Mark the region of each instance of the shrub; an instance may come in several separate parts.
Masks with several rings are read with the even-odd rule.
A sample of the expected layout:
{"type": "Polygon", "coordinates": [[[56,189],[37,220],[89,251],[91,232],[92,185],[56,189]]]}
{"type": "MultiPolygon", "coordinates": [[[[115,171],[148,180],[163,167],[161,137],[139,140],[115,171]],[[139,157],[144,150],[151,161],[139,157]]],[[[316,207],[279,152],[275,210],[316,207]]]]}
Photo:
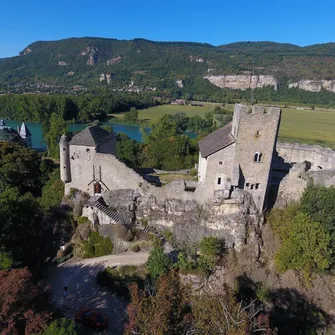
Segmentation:
{"type": "Polygon", "coordinates": [[[190,262],[186,253],[184,252],[179,252],[178,255],[178,261],[176,264],[177,268],[181,270],[181,272],[187,273],[193,269],[193,265],[192,262],[190,262]]]}
{"type": "Polygon", "coordinates": [[[77,335],[76,327],[74,322],[71,320],[65,318],[61,318],[63,319],[56,320],[49,325],[40,335],[77,335]]]}
{"type": "Polygon", "coordinates": [[[193,177],[197,176],[198,172],[197,169],[194,168],[190,170],[189,175],[191,176],[195,176],[193,177]]]}
{"type": "Polygon", "coordinates": [[[313,221],[306,213],[298,212],[293,219],[287,235],[287,238],[282,240],[282,244],[275,257],[275,263],[276,267],[279,272],[284,272],[289,269],[301,271],[308,277],[313,271],[328,270],[332,262],[332,257],[333,251],[331,247],[331,236],[325,232],[323,228],[319,223],[313,221]]]}
{"type": "Polygon", "coordinates": [[[136,244],[131,246],[131,251],[136,253],[140,251],[140,249],[139,245],[136,244]]]}
{"type": "Polygon", "coordinates": [[[81,216],[77,218],[77,221],[78,225],[81,224],[89,222],[89,221],[88,217],[82,216],[81,216]]]}
{"type": "Polygon", "coordinates": [[[13,261],[9,254],[4,252],[0,252],[0,270],[6,270],[11,268],[13,263],[13,261]]]}
{"type": "Polygon", "coordinates": [[[91,233],[87,241],[83,243],[83,258],[86,258],[99,257],[111,254],[113,250],[113,245],[109,237],[103,238],[105,237],[100,236],[98,232],[91,232],[91,233]]]}
{"type": "Polygon", "coordinates": [[[204,272],[208,274],[212,272],[214,269],[220,257],[221,249],[221,242],[215,237],[204,237],[200,243],[199,246],[200,252],[200,256],[198,260],[198,265],[200,269],[204,272]]]}
{"type": "Polygon", "coordinates": [[[164,252],[164,251],[162,247],[155,247],[150,253],[147,263],[147,266],[149,270],[150,275],[154,278],[158,277],[168,272],[171,266],[171,262],[168,256],[164,252]]]}

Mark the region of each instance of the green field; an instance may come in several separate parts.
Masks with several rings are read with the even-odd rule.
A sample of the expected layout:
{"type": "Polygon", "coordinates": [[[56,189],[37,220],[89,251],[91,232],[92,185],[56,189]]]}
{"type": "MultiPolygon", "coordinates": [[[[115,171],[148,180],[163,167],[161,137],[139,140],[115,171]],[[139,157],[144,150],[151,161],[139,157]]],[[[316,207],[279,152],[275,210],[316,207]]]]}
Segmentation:
{"type": "Polygon", "coordinates": [[[169,114],[173,115],[179,112],[182,112],[189,116],[199,115],[200,116],[205,116],[206,112],[213,111],[214,107],[212,104],[207,104],[202,107],[193,106],[177,105],[163,105],[147,108],[149,109],[139,110],[139,119],[143,120],[147,120],[152,123],[156,121],[164,115],[169,114]]]}
{"type": "Polygon", "coordinates": [[[319,145],[335,148],[335,110],[300,110],[289,108],[282,108],[282,117],[279,132],[279,141],[289,141],[291,142],[296,141],[311,144],[321,144],[319,145]]]}
{"type": "MultiPolygon", "coordinates": [[[[335,110],[319,110],[288,108],[282,108],[282,114],[281,123],[279,131],[279,140],[282,141],[307,143],[308,144],[321,144],[319,145],[330,147],[335,149],[335,110]]],[[[169,105],[162,105],[142,110],[139,110],[139,120],[147,121],[150,125],[166,114],[174,114],[178,112],[183,112],[189,116],[199,115],[200,116],[204,116],[206,112],[213,111],[216,104],[204,103],[204,107],[169,105]]],[[[233,110],[233,105],[226,105],[226,109],[233,110]]],[[[113,115],[120,118],[120,115],[113,115]]]]}

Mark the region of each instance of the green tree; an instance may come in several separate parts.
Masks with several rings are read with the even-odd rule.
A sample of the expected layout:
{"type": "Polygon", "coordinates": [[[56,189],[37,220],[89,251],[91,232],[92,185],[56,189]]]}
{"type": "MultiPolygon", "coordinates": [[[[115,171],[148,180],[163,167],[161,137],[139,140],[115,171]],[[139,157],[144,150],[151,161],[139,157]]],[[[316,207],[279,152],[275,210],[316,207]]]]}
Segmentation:
{"type": "Polygon", "coordinates": [[[330,235],[331,235],[332,239],[333,246],[335,246],[335,187],[333,186],[327,188],[323,186],[315,185],[313,183],[309,183],[306,188],[302,196],[301,201],[301,210],[306,213],[311,217],[313,221],[319,222],[330,235]]]}
{"type": "Polygon", "coordinates": [[[6,270],[11,268],[13,263],[13,259],[10,257],[9,253],[4,252],[0,252],[0,270],[6,270]]]}
{"type": "Polygon", "coordinates": [[[312,220],[306,213],[298,212],[294,217],[288,228],[288,233],[282,241],[282,244],[275,257],[275,263],[278,271],[283,272],[289,269],[301,271],[308,277],[313,271],[328,270],[332,263],[332,257],[333,251],[331,247],[331,238],[329,234],[325,232],[321,224],[312,220]]]}
{"type": "Polygon", "coordinates": [[[150,275],[154,278],[156,278],[168,272],[171,266],[171,261],[169,257],[164,253],[164,249],[161,247],[155,247],[155,248],[151,250],[147,263],[147,266],[149,270],[150,275]]]}
{"type": "Polygon", "coordinates": [[[52,322],[43,332],[38,335],[77,335],[76,327],[75,323],[71,320],[65,318],[61,318],[52,322]]]}
{"type": "Polygon", "coordinates": [[[124,113],[124,119],[127,121],[136,122],[138,118],[138,112],[135,107],[132,107],[129,112],[124,113]]]}
{"type": "Polygon", "coordinates": [[[48,149],[48,153],[50,157],[58,159],[59,157],[59,141],[62,134],[66,133],[67,129],[67,125],[62,116],[55,114],[57,113],[52,113],[50,117],[50,124],[45,135],[45,139],[47,143],[48,149]]]}
{"type": "Polygon", "coordinates": [[[17,188],[21,194],[28,192],[30,192],[36,196],[39,196],[41,191],[42,181],[40,169],[41,159],[39,154],[34,150],[29,149],[17,144],[4,142],[0,144],[0,193],[7,188],[17,188]]]}
{"type": "Polygon", "coordinates": [[[42,195],[40,201],[40,202],[42,206],[45,210],[50,210],[50,209],[59,207],[61,203],[61,201],[64,195],[64,184],[60,179],[60,173],[59,169],[56,169],[50,174],[49,179],[43,187],[42,190],[42,195]]]}

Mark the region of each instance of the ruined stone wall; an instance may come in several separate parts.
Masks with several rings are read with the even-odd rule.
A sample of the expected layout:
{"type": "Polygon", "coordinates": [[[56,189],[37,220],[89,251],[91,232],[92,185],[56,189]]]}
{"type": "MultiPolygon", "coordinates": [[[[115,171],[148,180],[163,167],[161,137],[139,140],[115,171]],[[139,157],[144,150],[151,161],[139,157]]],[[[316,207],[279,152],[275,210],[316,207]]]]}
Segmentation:
{"type": "Polygon", "coordinates": [[[276,148],[279,156],[283,158],[284,163],[290,163],[288,164],[297,163],[301,163],[307,161],[311,163],[310,170],[315,171],[321,168],[326,170],[335,169],[335,151],[331,149],[327,148],[323,148],[317,145],[309,145],[301,144],[293,143],[295,144],[287,143],[277,143],[276,148]]]}
{"type": "Polygon", "coordinates": [[[269,75],[258,75],[260,76],[254,75],[255,76],[249,75],[220,75],[216,76],[207,76],[203,78],[209,80],[212,84],[221,88],[227,88],[245,90],[249,88],[261,88],[267,86],[273,86],[277,91],[277,81],[273,76],[269,75]]]}
{"type": "Polygon", "coordinates": [[[65,193],[68,194],[71,188],[75,188],[93,195],[94,193],[93,177],[95,173],[95,179],[98,180],[101,178],[101,183],[102,191],[107,190],[129,189],[138,190],[142,193],[152,186],[133,170],[127,167],[124,163],[120,161],[112,154],[108,154],[96,153],[94,148],[83,146],[70,145],[71,182],[65,184],[65,193]]]}
{"type": "Polygon", "coordinates": [[[259,209],[263,208],[266,195],[268,191],[273,153],[275,147],[281,113],[280,108],[254,106],[250,114],[249,106],[237,105],[234,107],[240,110],[240,118],[235,147],[234,161],[240,165],[241,172],[242,186],[244,183],[244,189],[251,193],[256,204],[259,209]],[[261,157],[259,162],[255,161],[255,154],[258,153],[261,157]]]}

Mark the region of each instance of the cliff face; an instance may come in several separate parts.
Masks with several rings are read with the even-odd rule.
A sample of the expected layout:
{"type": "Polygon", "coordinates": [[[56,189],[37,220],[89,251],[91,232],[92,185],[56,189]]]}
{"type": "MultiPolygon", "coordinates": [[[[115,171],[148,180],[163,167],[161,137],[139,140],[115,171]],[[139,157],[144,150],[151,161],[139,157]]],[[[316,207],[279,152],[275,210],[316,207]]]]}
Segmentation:
{"type": "Polygon", "coordinates": [[[247,75],[220,75],[216,76],[207,76],[203,78],[210,81],[214,85],[221,88],[227,88],[234,89],[245,90],[249,88],[261,88],[265,86],[273,86],[277,91],[277,81],[273,76],[269,75],[261,75],[257,76],[247,75]]]}
{"type": "Polygon", "coordinates": [[[298,88],[302,90],[314,92],[320,92],[322,88],[328,91],[335,92],[335,80],[301,80],[301,81],[289,84],[289,88],[298,88]]]}
{"type": "Polygon", "coordinates": [[[257,245],[258,239],[258,232],[263,216],[259,214],[249,194],[240,190],[233,191],[232,199],[224,200],[220,203],[215,205],[211,203],[201,204],[195,200],[169,197],[169,198],[162,196],[162,193],[156,193],[140,194],[131,190],[120,190],[116,191],[108,191],[103,196],[107,204],[115,210],[128,221],[142,223],[144,222],[151,226],[154,226],[160,229],[168,229],[174,232],[179,245],[190,246],[198,242],[205,236],[217,236],[224,240],[227,247],[239,250],[247,243],[257,245]]]}

